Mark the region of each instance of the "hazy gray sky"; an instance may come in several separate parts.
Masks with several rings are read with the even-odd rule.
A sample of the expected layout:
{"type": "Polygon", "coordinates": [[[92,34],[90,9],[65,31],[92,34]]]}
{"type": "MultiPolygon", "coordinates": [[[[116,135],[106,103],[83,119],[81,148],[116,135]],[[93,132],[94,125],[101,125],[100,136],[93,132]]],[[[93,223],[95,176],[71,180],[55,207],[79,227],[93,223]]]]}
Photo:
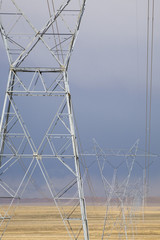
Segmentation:
{"type": "MultiPolygon", "coordinates": [[[[106,146],[117,145],[122,146],[134,142],[136,136],[140,137],[141,143],[144,147],[145,113],[145,93],[146,71],[146,41],[147,1],[138,1],[134,0],[130,1],[124,0],[103,1],[98,2],[94,1],[88,1],[85,14],[83,20],[79,37],[72,58],[70,69],[70,79],[76,112],[79,118],[83,119],[83,123],[81,127],[85,126],[85,122],[89,119],[85,114],[91,114],[92,124],[86,124],[93,128],[90,130],[94,136],[98,136],[99,140],[106,146]],[[78,92],[75,88],[80,89],[78,92]]],[[[153,66],[153,120],[152,131],[157,143],[156,125],[158,114],[156,110],[158,105],[158,98],[160,87],[159,76],[160,78],[160,70],[159,65],[160,59],[159,32],[160,18],[158,15],[158,10],[160,6],[159,2],[155,1],[156,8],[155,17],[154,51],[153,66]]],[[[156,144],[157,148],[158,151],[158,144],[156,144]]]]}
{"type": "MultiPolygon", "coordinates": [[[[88,0],[80,31],[71,60],[69,72],[70,85],[75,113],[84,150],[92,151],[92,138],[96,138],[97,141],[104,149],[113,147],[128,148],[135,142],[137,138],[140,138],[140,145],[144,150],[145,142],[145,93],[146,71],[146,56],[147,0],[88,0]]],[[[160,60],[160,0],[155,0],[155,20],[154,43],[153,74],[153,90],[152,113],[151,142],[151,151],[159,153],[160,133],[159,129],[160,115],[159,109],[160,95],[160,70],[159,66],[160,60]]],[[[0,39],[0,52],[1,50],[0,64],[1,80],[6,81],[8,70],[7,60],[2,46],[2,42],[0,39]]],[[[0,111],[2,107],[3,95],[6,83],[2,82],[0,92],[0,111]]],[[[34,10],[34,4],[32,9],[34,10]]]]}

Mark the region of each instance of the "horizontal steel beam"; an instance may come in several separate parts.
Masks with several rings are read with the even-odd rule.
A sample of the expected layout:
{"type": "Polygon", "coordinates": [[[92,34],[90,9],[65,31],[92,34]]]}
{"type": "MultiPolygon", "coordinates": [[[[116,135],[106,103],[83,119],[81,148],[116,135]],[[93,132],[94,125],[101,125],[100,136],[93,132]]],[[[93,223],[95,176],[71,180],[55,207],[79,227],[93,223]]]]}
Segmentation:
{"type": "Polygon", "coordinates": [[[35,67],[37,68],[31,67],[12,67],[11,65],[10,69],[11,71],[18,72],[44,72],[48,73],[49,72],[53,73],[57,72],[55,73],[59,72],[63,72],[65,71],[65,67],[63,66],[60,68],[47,68],[41,67],[43,68],[39,67],[35,67]]]}

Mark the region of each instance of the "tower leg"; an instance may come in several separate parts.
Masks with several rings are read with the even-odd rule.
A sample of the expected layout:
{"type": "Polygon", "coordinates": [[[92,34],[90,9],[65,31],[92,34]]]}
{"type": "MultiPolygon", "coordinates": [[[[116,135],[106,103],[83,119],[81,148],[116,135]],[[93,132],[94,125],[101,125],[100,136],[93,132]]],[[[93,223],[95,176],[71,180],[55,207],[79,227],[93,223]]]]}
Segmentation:
{"type": "Polygon", "coordinates": [[[84,238],[85,240],[89,240],[89,235],[87,219],[86,208],[82,183],[82,181],[80,169],[79,158],[78,147],[75,134],[74,120],[73,117],[72,103],[70,91],[68,81],[67,72],[64,73],[65,84],[67,95],[67,105],[68,109],[70,126],[72,138],[72,143],[74,156],[75,162],[75,166],[77,178],[78,191],[79,195],[81,212],[82,218],[83,228],[84,234],[84,238]]]}

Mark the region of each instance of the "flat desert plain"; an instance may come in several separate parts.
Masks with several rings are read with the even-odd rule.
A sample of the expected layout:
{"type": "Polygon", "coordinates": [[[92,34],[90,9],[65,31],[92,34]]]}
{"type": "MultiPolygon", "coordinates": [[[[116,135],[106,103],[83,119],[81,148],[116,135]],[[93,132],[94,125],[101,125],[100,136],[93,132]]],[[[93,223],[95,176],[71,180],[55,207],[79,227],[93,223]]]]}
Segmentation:
{"type": "MultiPolygon", "coordinates": [[[[59,217],[59,214],[55,206],[19,206],[15,211],[14,216],[8,225],[7,229],[2,239],[7,240],[48,240],[52,239],[55,240],[62,240],[71,239],[66,232],[64,225],[59,217]]],[[[127,225],[127,239],[146,240],[160,240],[160,207],[146,207],[143,221],[143,215],[141,211],[134,212],[134,218],[128,220],[127,225]],[[135,232],[133,237],[133,231],[135,232]]],[[[87,213],[89,225],[90,240],[98,240],[102,239],[102,234],[104,222],[104,217],[106,208],[103,206],[87,206],[87,213]]],[[[115,220],[118,215],[113,208],[111,216],[108,220],[106,224],[104,239],[126,239],[124,231],[124,227],[121,219],[121,215],[119,215],[119,219],[115,220]]],[[[71,228],[77,232],[79,228],[77,221],[73,221],[71,228]]],[[[80,233],[78,239],[83,239],[83,235],[80,233]]],[[[66,211],[68,207],[64,206],[66,211]]]]}

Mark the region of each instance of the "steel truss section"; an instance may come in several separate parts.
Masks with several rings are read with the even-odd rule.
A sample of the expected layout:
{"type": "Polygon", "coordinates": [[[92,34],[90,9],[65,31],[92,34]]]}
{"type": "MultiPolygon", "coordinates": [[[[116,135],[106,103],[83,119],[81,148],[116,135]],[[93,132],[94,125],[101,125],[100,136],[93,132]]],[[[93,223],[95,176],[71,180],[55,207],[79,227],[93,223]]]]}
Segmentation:
{"type": "Polygon", "coordinates": [[[0,199],[1,203],[0,222],[0,233],[2,238],[11,219],[14,214],[15,206],[24,198],[30,197],[35,191],[43,197],[47,197],[52,200],[58,211],[70,239],[89,239],[86,210],[80,166],[78,149],[75,131],[71,97],[67,73],[71,55],[78,33],[86,2],[85,0],[46,0],[25,1],[23,0],[0,0],[0,30],[8,57],[10,69],[0,124],[0,199]],[[41,188],[41,177],[46,187],[45,190],[41,188]],[[67,213],[63,205],[71,206],[67,213]],[[36,124],[34,125],[30,119],[34,119],[36,124]],[[8,203],[8,207],[3,207],[4,203],[8,203]],[[76,226],[72,223],[74,219],[76,222],[76,226]]]}
{"type": "Polygon", "coordinates": [[[137,207],[142,205],[142,189],[140,189],[142,183],[141,179],[137,179],[137,177],[135,182],[133,178],[134,176],[133,172],[136,162],[136,157],[138,152],[138,148],[139,140],[136,141],[134,145],[130,148],[128,152],[122,155],[120,150],[117,152],[112,150],[112,156],[116,157],[122,156],[122,159],[114,161],[110,159],[111,153],[107,155],[100,147],[94,139],[94,144],[95,152],[100,173],[104,187],[105,197],[106,213],[105,213],[103,229],[101,239],[111,239],[116,232],[115,239],[124,239],[135,238],[137,223],[135,211],[137,207]],[[107,176],[106,172],[107,170],[111,173],[107,176]],[[119,174],[120,170],[123,171],[119,174]],[[138,205],[137,204],[138,199],[138,205]]]}

